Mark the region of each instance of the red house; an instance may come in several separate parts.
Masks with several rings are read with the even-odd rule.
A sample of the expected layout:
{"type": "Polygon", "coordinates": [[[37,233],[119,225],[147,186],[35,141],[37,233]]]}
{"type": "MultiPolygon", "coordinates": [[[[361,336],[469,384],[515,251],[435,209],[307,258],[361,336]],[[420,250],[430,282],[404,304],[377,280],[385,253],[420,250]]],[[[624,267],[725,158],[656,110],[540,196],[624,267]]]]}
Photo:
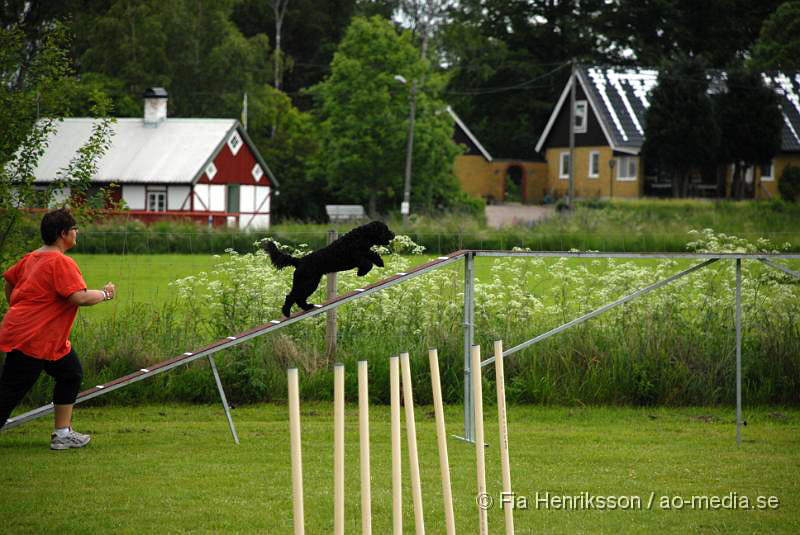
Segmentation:
{"type": "MultiPolygon", "coordinates": [[[[167,118],[167,92],[162,88],[150,88],[144,94],[144,118],[119,118],[112,126],[113,134],[109,151],[98,161],[97,172],[91,181],[99,187],[115,184],[120,187],[113,192],[117,200],[125,201],[129,214],[144,221],[164,219],[191,219],[214,224],[234,226],[241,229],[261,229],[269,227],[271,198],[277,193],[278,182],[239,122],[234,119],[167,118]]],[[[51,182],[89,138],[95,118],[76,118],[59,121],[35,172],[36,183],[42,185],[51,182]]],[[[69,190],[60,193],[63,199],[69,196],[69,190]]]]}

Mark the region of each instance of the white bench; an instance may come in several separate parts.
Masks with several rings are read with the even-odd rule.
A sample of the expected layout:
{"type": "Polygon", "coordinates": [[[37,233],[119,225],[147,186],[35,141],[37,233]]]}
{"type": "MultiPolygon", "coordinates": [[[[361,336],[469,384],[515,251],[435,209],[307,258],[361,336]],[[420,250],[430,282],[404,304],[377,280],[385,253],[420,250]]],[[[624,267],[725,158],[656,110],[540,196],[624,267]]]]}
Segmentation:
{"type": "Polygon", "coordinates": [[[362,205],[326,205],[325,209],[330,221],[335,222],[352,220],[365,219],[365,211],[362,205]]]}

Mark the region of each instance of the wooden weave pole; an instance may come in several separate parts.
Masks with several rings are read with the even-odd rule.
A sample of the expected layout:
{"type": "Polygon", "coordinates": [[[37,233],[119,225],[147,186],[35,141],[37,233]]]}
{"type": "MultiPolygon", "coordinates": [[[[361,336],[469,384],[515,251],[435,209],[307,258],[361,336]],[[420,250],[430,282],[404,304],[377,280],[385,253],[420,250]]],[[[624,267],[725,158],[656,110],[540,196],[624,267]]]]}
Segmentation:
{"type": "MultiPolygon", "coordinates": [[[[506,406],[503,353],[503,341],[495,341],[494,345],[497,399],[499,434],[499,450],[501,461],[503,496],[512,500],[511,480],[508,439],[508,430],[506,406]]],[[[500,500],[503,505],[506,535],[514,535],[513,511],[513,504],[500,500]]]]}
{"type": "Polygon", "coordinates": [[[288,398],[290,433],[291,457],[294,535],[304,535],[304,515],[302,469],[301,440],[300,414],[299,407],[299,385],[297,368],[291,368],[287,371],[288,387],[288,398]]]}
{"type": "MultiPolygon", "coordinates": [[[[485,455],[484,449],[485,445],[484,438],[482,395],[482,386],[480,352],[480,346],[473,344],[471,352],[471,368],[475,426],[476,469],[477,475],[477,497],[479,500],[486,496],[485,455]]],[[[479,506],[479,531],[480,535],[488,535],[488,521],[487,508],[479,506]]]]}
{"type": "Polygon", "coordinates": [[[344,461],[344,377],[345,368],[343,364],[334,364],[334,371],[334,531],[335,535],[345,535],[344,516],[344,476],[345,472],[344,461]]]}
{"type": "Polygon", "coordinates": [[[409,357],[409,353],[402,353],[400,358],[402,375],[403,399],[405,408],[408,449],[410,469],[412,498],[414,509],[416,535],[424,535],[425,531],[424,524],[420,474],[417,446],[414,409],[409,357]]]}
{"type": "Polygon", "coordinates": [[[391,446],[392,468],[392,503],[393,535],[402,535],[402,476],[401,472],[402,460],[401,442],[400,389],[400,366],[399,357],[390,357],[390,396],[391,418],[391,446]]]}
{"type": "Polygon", "coordinates": [[[443,407],[438,359],[438,353],[436,349],[429,349],[429,356],[433,400],[436,424],[437,437],[440,465],[440,474],[442,485],[443,504],[446,530],[447,535],[456,535],[455,526],[451,484],[450,480],[448,455],[443,407]]]}
{"type": "Polygon", "coordinates": [[[362,535],[371,535],[371,492],[369,426],[368,370],[368,361],[358,361],[359,410],[360,463],[361,487],[361,507],[362,535]]]}

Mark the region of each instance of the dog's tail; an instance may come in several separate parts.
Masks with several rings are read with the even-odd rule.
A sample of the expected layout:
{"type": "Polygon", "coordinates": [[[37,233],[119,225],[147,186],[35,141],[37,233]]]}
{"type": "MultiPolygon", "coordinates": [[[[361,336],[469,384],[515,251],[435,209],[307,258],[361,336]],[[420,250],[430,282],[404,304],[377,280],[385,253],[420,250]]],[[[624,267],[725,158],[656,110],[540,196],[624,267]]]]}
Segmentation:
{"type": "Polygon", "coordinates": [[[297,267],[300,260],[282,252],[278,249],[274,242],[270,241],[266,245],[266,250],[273,265],[279,270],[289,266],[297,267]]]}

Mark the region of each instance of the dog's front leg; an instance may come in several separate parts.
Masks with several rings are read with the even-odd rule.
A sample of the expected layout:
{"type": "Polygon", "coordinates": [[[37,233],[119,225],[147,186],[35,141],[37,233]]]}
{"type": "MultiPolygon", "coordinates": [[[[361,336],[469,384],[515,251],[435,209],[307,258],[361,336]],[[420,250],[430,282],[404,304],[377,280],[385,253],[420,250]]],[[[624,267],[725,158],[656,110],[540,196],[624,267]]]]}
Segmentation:
{"type": "Polygon", "coordinates": [[[369,261],[375,265],[379,267],[384,267],[384,263],[382,259],[379,254],[374,251],[370,250],[369,250],[367,254],[369,261]]]}
{"type": "Polygon", "coordinates": [[[358,267],[357,276],[364,276],[370,272],[373,266],[371,261],[367,258],[363,258],[358,260],[358,267]]]}

